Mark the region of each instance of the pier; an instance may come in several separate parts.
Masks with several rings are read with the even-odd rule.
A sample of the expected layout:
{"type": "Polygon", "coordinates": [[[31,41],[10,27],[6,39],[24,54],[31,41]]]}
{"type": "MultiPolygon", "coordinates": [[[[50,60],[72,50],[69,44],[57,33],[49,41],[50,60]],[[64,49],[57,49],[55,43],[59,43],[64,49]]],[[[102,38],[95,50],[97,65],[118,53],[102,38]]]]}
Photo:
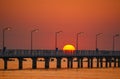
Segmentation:
{"type": "Polygon", "coordinates": [[[9,49],[4,52],[0,51],[0,59],[3,59],[4,63],[4,68],[6,71],[8,64],[6,63],[10,60],[9,59],[13,58],[17,58],[18,60],[18,65],[20,70],[23,69],[23,61],[25,61],[25,58],[31,58],[32,62],[32,69],[37,69],[37,66],[38,58],[43,58],[45,63],[44,67],[45,69],[49,69],[51,59],[54,58],[56,59],[56,68],[63,68],[61,67],[62,63],[61,61],[64,57],[65,58],[67,59],[66,63],[67,61],[67,68],[73,68],[73,61],[74,63],[73,59],[76,58],[76,62],[78,63],[77,66],[77,68],[83,68],[84,66],[83,62],[85,62],[82,60],[87,59],[86,63],[87,62],[88,63],[87,66],[89,68],[94,68],[93,65],[94,64],[93,59],[96,59],[96,67],[99,68],[103,68],[103,63],[105,63],[105,68],[113,67],[110,65],[113,63],[115,68],[118,67],[120,68],[120,51],[114,51],[102,50],[98,51],[94,50],[78,50],[73,52],[75,53],[66,53],[62,50],[54,51],[56,50],[31,50],[33,51],[29,50],[15,49],[9,49]]]}

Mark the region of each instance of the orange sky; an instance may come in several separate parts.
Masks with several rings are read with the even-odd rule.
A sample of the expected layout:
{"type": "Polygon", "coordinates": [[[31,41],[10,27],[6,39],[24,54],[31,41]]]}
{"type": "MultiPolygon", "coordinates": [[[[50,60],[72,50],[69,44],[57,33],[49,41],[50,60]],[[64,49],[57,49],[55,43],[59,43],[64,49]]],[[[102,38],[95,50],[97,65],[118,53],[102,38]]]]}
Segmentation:
{"type": "MultiPolygon", "coordinates": [[[[37,49],[54,49],[54,46],[55,32],[61,30],[64,32],[60,34],[58,38],[58,46],[61,50],[65,44],[71,44],[75,45],[76,37],[76,33],[81,31],[85,33],[83,35],[79,37],[79,49],[95,49],[95,35],[98,33],[103,32],[98,42],[98,47],[101,49],[112,49],[112,36],[116,33],[120,33],[120,0],[0,0],[0,30],[2,30],[3,26],[1,25],[4,25],[4,27],[11,26],[12,24],[12,30],[6,32],[6,40],[5,40],[7,48],[30,48],[30,31],[35,28],[36,28],[35,25],[37,25],[39,29],[39,32],[35,33],[34,34],[34,43],[33,47],[37,49]]],[[[115,49],[120,50],[120,38],[119,36],[116,40],[116,45],[115,49]]],[[[2,31],[0,34],[0,48],[2,45],[2,31]]]]}

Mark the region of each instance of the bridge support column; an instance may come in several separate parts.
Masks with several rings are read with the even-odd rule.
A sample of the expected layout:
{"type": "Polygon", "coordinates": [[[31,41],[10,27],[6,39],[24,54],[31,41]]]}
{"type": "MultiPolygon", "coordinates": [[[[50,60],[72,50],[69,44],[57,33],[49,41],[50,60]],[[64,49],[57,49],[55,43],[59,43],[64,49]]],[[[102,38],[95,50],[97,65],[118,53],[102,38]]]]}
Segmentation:
{"type": "Polygon", "coordinates": [[[83,68],[83,58],[81,58],[81,68],[83,68]]]}
{"type": "Polygon", "coordinates": [[[32,69],[36,69],[37,67],[37,58],[32,58],[32,69]]]}
{"type": "Polygon", "coordinates": [[[4,62],[4,68],[6,71],[7,67],[7,62],[8,58],[3,58],[4,62]]]}
{"type": "Polygon", "coordinates": [[[112,59],[110,57],[109,59],[109,67],[111,67],[111,63],[112,59]]]}
{"type": "Polygon", "coordinates": [[[23,67],[23,58],[18,58],[19,64],[19,69],[20,71],[23,67]]]}
{"type": "Polygon", "coordinates": [[[93,58],[91,58],[91,68],[93,68],[93,58]]]}
{"type": "Polygon", "coordinates": [[[73,68],[73,59],[71,59],[71,68],[73,68]]]}
{"type": "Polygon", "coordinates": [[[106,57],[106,63],[105,61],[106,65],[106,68],[108,68],[108,59],[106,57]]]}
{"type": "Polygon", "coordinates": [[[57,68],[61,68],[61,58],[57,58],[57,68]]]}
{"type": "Polygon", "coordinates": [[[45,69],[49,69],[49,64],[50,58],[45,58],[45,69]]]}
{"type": "Polygon", "coordinates": [[[78,68],[83,68],[83,58],[78,58],[78,68]]]}
{"type": "Polygon", "coordinates": [[[73,66],[73,62],[72,58],[68,58],[68,65],[67,63],[68,67],[68,68],[72,68],[73,66]]]}
{"type": "Polygon", "coordinates": [[[116,58],[114,58],[114,67],[116,67],[116,58]]]}
{"type": "Polygon", "coordinates": [[[97,68],[99,68],[99,58],[97,58],[97,68]]]}
{"type": "Polygon", "coordinates": [[[118,58],[118,67],[120,67],[120,58],[118,58]]]}
{"type": "Polygon", "coordinates": [[[100,58],[100,68],[104,67],[103,66],[103,60],[102,59],[104,58],[100,58]]]}
{"type": "Polygon", "coordinates": [[[88,68],[90,68],[90,66],[91,62],[90,64],[91,59],[89,57],[88,59],[88,68]]]}
{"type": "Polygon", "coordinates": [[[78,64],[78,68],[81,68],[81,59],[79,58],[77,58],[78,64]]]}
{"type": "Polygon", "coordinates": [[[93,58],[88,58],[88,68],[92,68],[93,66],[93,58]]]}

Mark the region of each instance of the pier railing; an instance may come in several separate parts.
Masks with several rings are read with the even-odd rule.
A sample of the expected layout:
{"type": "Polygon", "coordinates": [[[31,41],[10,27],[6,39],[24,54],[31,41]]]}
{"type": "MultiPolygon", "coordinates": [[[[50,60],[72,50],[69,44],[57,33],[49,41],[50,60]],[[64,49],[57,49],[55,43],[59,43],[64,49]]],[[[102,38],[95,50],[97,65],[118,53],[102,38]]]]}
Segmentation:
{"type": "Polygon", "coordinates": [[[76,51],[68,53],[70,52],[68,52],[66,53],[65,51],[61,50],[56,51],[54,50],[31,50],[33,51],[29,50],[15,49],[10,49],[8,50],[7,50],[3,52],[2,51],[1,49],[0,52],[0,57],[64,57],[68,56],[66,57],[72,56],[76,56],[74,57],[79,56],[120,56],[120,51],[114,51],[102,50],[98,51],[92,50],[78,50],[76,53],[76,51]]]}

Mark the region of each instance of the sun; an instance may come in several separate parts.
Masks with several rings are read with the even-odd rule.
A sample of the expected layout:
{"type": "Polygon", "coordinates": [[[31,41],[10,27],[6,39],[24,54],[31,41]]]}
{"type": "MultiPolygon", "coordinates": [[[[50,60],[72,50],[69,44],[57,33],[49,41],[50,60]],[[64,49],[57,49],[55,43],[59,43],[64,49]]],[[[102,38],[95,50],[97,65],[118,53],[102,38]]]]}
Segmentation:
{"type": "Polygon", "coordinates": [[[75,47],[73,45],[69,44],[68,44],[64,46],[63,49],[64,50],[75,50],[75,47]]]}
{"type": "Polygon", "coordinates": [[[73,45],[69,44],[68,44],[63,47],[63,51],[66,53],[74,53],[75,49],[75,47],[73,45]]]}

